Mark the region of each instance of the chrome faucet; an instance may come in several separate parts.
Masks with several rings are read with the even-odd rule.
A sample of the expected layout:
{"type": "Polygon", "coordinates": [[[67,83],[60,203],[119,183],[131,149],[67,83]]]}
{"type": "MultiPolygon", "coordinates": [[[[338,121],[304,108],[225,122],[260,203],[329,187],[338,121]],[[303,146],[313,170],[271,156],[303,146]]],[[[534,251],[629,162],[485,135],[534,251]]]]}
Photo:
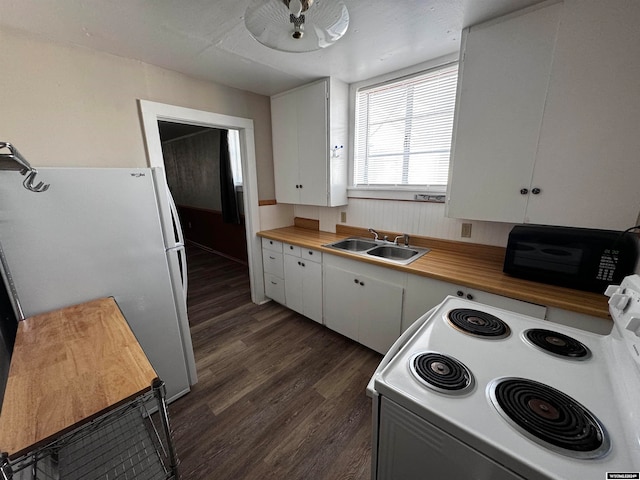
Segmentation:
{"type": "Polygon", "coordinates": [[[371,228],[369,228],[368,231],[374,235],[374,241],[375,241],[379,240],[379,236],[378,232],[371,228]]]}
{"type": "Polygon", "coordinates": [[[397,245],[398,245],[398,239],[403,238],[405,248],[409,246],[409,240],[410,236],[406,233],[395,237],[394,241],[393,243],[397,245]]]}

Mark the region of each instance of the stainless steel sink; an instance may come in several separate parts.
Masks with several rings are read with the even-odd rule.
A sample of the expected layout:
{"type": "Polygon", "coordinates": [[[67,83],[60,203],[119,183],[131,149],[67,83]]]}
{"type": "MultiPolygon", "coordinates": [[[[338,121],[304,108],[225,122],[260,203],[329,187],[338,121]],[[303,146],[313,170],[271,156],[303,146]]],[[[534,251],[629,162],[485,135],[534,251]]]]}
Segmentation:
{"type": "Polygon", "coordinates": [[[394,246],[379,246],[368,251],[367,250],[367,254],[391,260],[406,260],[420,253],[416,250],[408,247],[394,246]]]}
{"type": "Polygon", "coordinates": [[[410,263],[428,252],[428,248],[413,247],[402,246],[391,242],[358,238],[350,238],[324,245],[326,247],[347,251],[365,257],[375,257],[380,260],[386,261],[392,263],[405,265],[410,263]]]}
{"type": "Polygon", "coordinates": [[[329,247],[356,252],[364,251],[372,249],[378,245],[375,241],[367,240],[356,238],[351,238],[343,240],[326,245],[324,245],[329,247]]]}

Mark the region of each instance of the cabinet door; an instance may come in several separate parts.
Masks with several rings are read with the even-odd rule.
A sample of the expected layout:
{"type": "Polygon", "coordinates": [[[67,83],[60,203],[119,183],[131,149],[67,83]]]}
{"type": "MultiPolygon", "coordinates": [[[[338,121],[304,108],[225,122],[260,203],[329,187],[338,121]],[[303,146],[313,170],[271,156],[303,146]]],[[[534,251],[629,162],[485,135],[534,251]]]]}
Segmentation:
{"type": "Polygon", "coordinates": [[[501,221],[518,223],[524,220],[537,150],[559,19],[562,3],[541,7],[536,6],[465,30],[463,40],[449,185],[447,215],[456,218],[501,221]],[[519,193],[526,188],[527,194],[519,193]]]}
{"type": "Polygon", "coordinates": [[[400,335],[401,326],[403,293],[403,286],[388,283],[370,277],[358,276],[359,284],[361,290],[358,329],[358,341],[364,345],[382,354],[386,354],[389,348],[400,335]]]}
{"type": "Polygon", "coordinates": [[[298,152],[300,189],[300,204],[326,206],[328,201],[328,155],[327,80],[306,86],[297,91],[298,98],[297,109],[298,152]]]}
{"type": "Polygon", "coordinates": [[[324,320],[327,327],[352,339],[358,341],[358,318],[360,307],[362,291],[358,283],[355,282],[356,275],[348,271],[332,266],[325,266],[324,273],[323,293],[324,297],[324,320]]]}
{"type": "Polygon", "coordinates": [[[405,294],[404,303],[402,325],[402,331],[404,331],[426,312],[440,303],[449,295],[455,295],[455,285],[450,283],[410,274],[407,278],[407,286],[405,294]]]}
{"type": "Polygon", "coordinates": [[[322,323],[323,313],[322,305],[323,301],[322,292],[322,264],[307,260],[302,259],[303,267],[302,292],[303,314],[307,317],[319,323],[322,323]]]}
{"type": "Polygon", "coordinates": [[[286,306],[299,313],[304,315],[303,300],[303,274],[300,257],[284,254],[285,295],[286,306]]]}
{"type": "MultiPolygon", "coordinates": [[[[640,98],[638,80],[640,73],[640,56],[636,49],[634,55],[627,55],[629,45],[640,45],[637,22],[626,8],[609,8],[608,2],[581,3],[565,2],[565,9],[576,11],[564,16],[555,50],[547,102],[542,125],[538,152],[532,185],[540,188],[540,194],[530,197],[526,222],[605,229],[623,230],[636,224],[640,205],[640,171],[638,123],[640,116],[640,98]]],[[[639,3],[632,2],[637,13],[639,3]]]]}
{"type": "Polygon", "coordinates": [[[272,138],[273,142],[273,157],[275,176],[276,201],[283,203],[298,203],[300,189],[295,187],[300,184],[298,176],[298,99],[297,92],[294,91],[283,95],[271,98],[272,138]]]}
{"type": "Polygon", "coordinates": [[[317,322],[322,323],[322,264],[296,256],[284,254],[285,291],[286,305],[293,310],[317,322]]]}

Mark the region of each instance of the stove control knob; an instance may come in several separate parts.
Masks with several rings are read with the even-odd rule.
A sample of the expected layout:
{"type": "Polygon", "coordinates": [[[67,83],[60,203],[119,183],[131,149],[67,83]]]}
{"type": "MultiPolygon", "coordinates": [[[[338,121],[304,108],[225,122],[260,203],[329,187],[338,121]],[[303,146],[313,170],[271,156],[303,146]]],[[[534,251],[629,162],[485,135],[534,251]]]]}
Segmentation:
{"type": "Polygon", "coordinates": [[[608,302],[610,306],[611,306],[621,311],[625,309],[628,304],[630,300],[630,296],[626,294],[622,293],[614,293],[610,298],[608,302]]]}
{"type": "Polygon", "coordinates": [[[638,317],[632,317],[629,321],[626,327],[626,330],[628,330],[632,332],[638,337],[640,337],[640,318],[638,317]]]}
{"type": "Polygon", "coordinates": [[[606,289],[605,294],[606,296],[611,297],[614,293],[619,293],[624,290],[618,285],[608,285],[606,289]]]}

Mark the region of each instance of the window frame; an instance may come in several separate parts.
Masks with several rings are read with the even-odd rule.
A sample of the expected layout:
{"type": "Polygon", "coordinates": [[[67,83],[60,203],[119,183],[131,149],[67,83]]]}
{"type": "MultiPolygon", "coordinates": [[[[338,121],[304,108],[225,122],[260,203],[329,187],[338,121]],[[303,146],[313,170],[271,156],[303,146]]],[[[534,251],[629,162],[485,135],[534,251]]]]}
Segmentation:
{"type": "MultiPolygon", "coordinates": [[[[424,199],[416,200],[416,195],[427,195],[430,201],[443,201],[447,190],[447,186],[438,185],[416,186],[418,185],[360,186],[354,186],[354,174],[356,111],[357,96],[358,90],[392,82],[405,77],[417,75],[425,72],[459,62],[459,53],[446,55],[405,69],[392,72],[359,82],[351,84],[349,90],[349,120],[350,124],[349,135],[348,187],[347,192],[349,198],[363,198],[424,201],[424,199]]],[[[459,94],[456,90],[456,101],[459,94]]]]}

